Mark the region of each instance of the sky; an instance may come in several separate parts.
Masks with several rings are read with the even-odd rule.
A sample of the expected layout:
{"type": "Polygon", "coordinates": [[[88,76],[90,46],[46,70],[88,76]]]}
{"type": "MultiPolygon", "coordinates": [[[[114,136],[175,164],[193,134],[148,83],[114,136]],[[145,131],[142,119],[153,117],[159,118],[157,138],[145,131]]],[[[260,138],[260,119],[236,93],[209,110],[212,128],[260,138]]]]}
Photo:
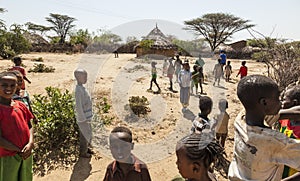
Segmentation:
{"type": "MultiPolygon", "coordinates": [[[[87,29],[91,32],[96,32],[100,29],[110,30],[114,33],[119,34],[124,40],[126,36],[135,36],[138,38],[145,36],[157,25],[166,35],[173,35],[180,39],[192,39],[197,38],[193,33],[182,29],[185,21],[197,18],[208,13],[228,13],[246,20],[250,20],[252,24],[256,25],[254,29],[262,34],[276,38],[282,38],[290,40],[300,40],[300,27],[298,11],[300,6],[300,0],[197,0],[187,0],[183,1],[167,0],[102,0],[28,0],[24,1],[16,0],[0,0],[0,7],[8,11],[0,15],[0,19],[4,20],[8,26],[14,23],[23,24],[30,22],[47,26],[51,25],[45,19],[51,13],[66,15],[78,19],[74,23],[77,29],[87,29]]],[[[253,37],[245,30],[233,35],[231,42],[253,37]]],[[[258,38],[262,37],[258,34],[254,34],[258,38]]]]}

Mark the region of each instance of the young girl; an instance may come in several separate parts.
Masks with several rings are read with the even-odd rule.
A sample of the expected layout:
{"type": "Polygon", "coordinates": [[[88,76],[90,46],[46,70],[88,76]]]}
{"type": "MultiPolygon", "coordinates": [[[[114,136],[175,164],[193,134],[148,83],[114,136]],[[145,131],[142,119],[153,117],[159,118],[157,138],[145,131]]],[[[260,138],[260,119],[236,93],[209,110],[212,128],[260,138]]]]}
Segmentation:
{"type": "Polygon", "coordinates": [[[175,71],[175,67],[172,61],[173,59],[174,58],[170,58],[169,61],[169,66],[167,72],[167,77],[169,78],[170,84],[169,90],[173,92],[174,92],[173,87],[173,76],[175,71]]]}
{"type": "Polygon", "coordinates": [[[183,138],[178,142],[176,146],[176,150],[177,162],[176,162],[179,172],[182,176],[184,178],[188,181],[215,181],[216,179],[215,175],[210,171],[214,166],[219,172],[218,168],[223,168],[224,172],[226,172],[229,162],[224,156],[226,151],[221,147],[210,133],[202,133],[200,134],[192,134],[187,136],[183,138]]]}
{"type": "Polygon", "coordinates": [[[246,61],[242,61],[241,66],[237,75],[236,76],[237,78],[239,74],[241,79],[246,76],[247,76],[247,70],[246,61]]]}
{"type": "Polygon", "coordinates": [[[217,81],[219,87],[220,82],[220,79],[223,73],[222,65],[221,63],[221,59],[218,59],[218,63],[216,64],[215,65],[213,70],[213,74],[215,78],[213,85],[214,87],[217,81]]]}

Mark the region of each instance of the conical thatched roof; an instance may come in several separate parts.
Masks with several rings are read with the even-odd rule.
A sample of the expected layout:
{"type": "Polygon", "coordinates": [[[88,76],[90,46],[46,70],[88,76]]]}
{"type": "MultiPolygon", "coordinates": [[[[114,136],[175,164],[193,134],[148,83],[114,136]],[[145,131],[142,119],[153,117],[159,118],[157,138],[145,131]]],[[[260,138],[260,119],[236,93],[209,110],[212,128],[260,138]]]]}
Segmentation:
{"type": "Polygon", "coordinates": [[[45,45],[49,45],[49,42],[48,42],[41,36],[37,34],[31,34],[27,32],[28,33],[24,33],[24,37],[32,44],[39,45],[43,44],[45,45]]]}
{"type": "Polygon", "coordinates": [[[162,32],[157,26],[152,30],[150,32],[147,36],[142,39],[142,41],[145,40],[153,40],[153,44],[152,44],[151,48],[158,49],[172,49],[176,47],[162,32]]]}

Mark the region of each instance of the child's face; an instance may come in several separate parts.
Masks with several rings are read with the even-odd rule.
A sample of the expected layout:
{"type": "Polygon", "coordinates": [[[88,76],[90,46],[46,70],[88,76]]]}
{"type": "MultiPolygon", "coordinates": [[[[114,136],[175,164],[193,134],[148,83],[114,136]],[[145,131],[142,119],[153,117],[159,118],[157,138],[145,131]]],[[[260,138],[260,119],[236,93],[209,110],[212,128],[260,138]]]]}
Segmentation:
{"type": "Polygon", "coordinates": [[[293,89],[288,89],[284,94],[282,102],[282,107],[283,109],[287,109],[292,107],[295,106],[296,103],[294,99],[293,101],[290,96],[290,94],[292,90],[293,89]]]}
{"type": "Polygon", "coordinates": [[[85,84],[87,81],[87,73],[83,72],[79,72],[81,73],[78,73],[77,78],[77,82],[80,84],[85,84]]]}
{"type": "Polygon", "coordinates": [[[267,115],[276,115],[280,109],[281,107],[281,101],[279,99],[280,96],[279,91],[274,91],[270,96],[265,99],[266,102],[265,107],[265,111],[267,115]]]}
{"type": "Polygon", "coordinates": [[[133,148],[133,143],[128,142],[127,140],[129,140],[130,136],[128,133],[124,132],[119,132],[115,133],[111,133],[110,138],[110,149],[113,157],[118,161],[124,163],[128,163],[130,160],[131,151],[133,148]]]}
{"type": "Polygon", "coordinates": [[[17,87],[17,81],[16,77],[10,76],[4,76],[0,81],[0,97],[7,99],[11,99],[15,92],[17,87]]]}
{"type": "Polygon", "coordinates": [[[177,161],[176,162],[178,170],[182,177],[186,179],[190,179],[197,178],[196,173],[194,171],[194,166],[195,162],[191,161],[186,155],[186,152],[184,148],[180,148],[176,150],[177,161]]]}

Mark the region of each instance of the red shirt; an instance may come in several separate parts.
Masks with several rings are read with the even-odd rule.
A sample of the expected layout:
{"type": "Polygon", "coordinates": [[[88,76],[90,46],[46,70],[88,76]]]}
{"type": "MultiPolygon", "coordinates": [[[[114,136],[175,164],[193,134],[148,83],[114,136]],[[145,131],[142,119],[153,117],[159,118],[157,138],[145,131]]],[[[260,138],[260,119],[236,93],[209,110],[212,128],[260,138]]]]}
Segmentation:
{"type": "MultiPolygon", "coordinates": [[[[26,72],[24,68],[20,66],[15,66],[10,69],[11,70],[17,70],[24,76],[22,77],[26,76],[26,72]]],[[[23,80],[21,88],[23,90],[25,90],[25,81],[23,80]]]]}
{"type": "Polygon", "coordinates": [[[239,70],[238,75],[240,74],[240,77],[243,78],[243,77],[247,76],[247,67],[245,66],[241,66],[239,70]]]}
{"type": "Polygon", "coordinates": [[[125,175],[124,174],[120,168],[119,169],[118,163],[116,160],[112,162],[112,163],[108,165],[103,181],[151,181],[150,175],[147,168],[146,164],[144,163],[133,155],[131,155],[134,160],[134,164],[131,164],[131,167],[125,175]]]}
{"type": "MultiPolygon", "coordinates": [[[[25,104],[19,101],[13,101],[16,103],[12,106],[8,106],[2,105],[0,103],[0,126],[1,134],[2,138],[3,138],[12,143],[21,149],[29,142],[30,134],[29,128],[28,124],[33,117],[32,113],[29,111],[25,104]]],[[[0,148],[0,157],[9,156],[13,156],[17,153],[14,151],[7,150],[1,147],[0,148]]]]}

